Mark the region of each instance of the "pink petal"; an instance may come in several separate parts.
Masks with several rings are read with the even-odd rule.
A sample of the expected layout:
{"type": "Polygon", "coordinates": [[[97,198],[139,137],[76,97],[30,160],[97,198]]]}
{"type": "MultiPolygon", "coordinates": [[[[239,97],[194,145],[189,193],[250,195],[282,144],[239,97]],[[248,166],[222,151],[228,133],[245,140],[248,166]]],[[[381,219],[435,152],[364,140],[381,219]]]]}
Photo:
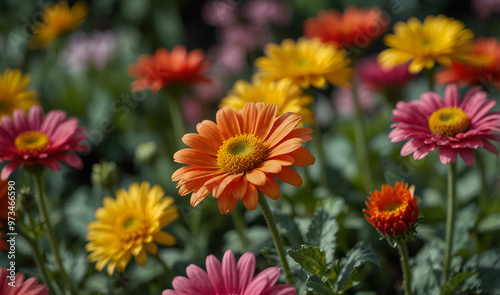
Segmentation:
{"type": "Polygon", "coordinates": [[[227,293],[234,294],[238,293],[238,276],[236,263],[235,258],[231,250],[227,250],[223,256],[222,265],[222,274],[224,282],[224,286],[227,293]]]}
{"type": "Polygon", "coordinates": [[[451,84],[446,87],[444,95],[445,105],[447,106],[451,106],[456,107],[459,105],[460,99],[457,86],[455,84],[451,84]]]}
{"type": "Polygon", "coordinates": [[[187,267],[186,272],[189,278],[191,283],[195,288],[197,292],[196,293],[196,294],[205,295],[211,295],[215,293],[211,284],[208,276],[206,272],[198,266],[192,264],[187,267]]]}
{"type": "Polygon", "coordinates": [[[475,156],[472,150],[468,148],[464,149],[458,149],[458,152],[460,156],[464,161],[467,165],[467,166],[472,167],[474,164],[475,160],[475,156]]]}
{"type": "Polygon", "coordinates": [[[39,130],[40,127],[43,120],[43,112],[42,108],[38,105],[35,105],[30,108],[28,116],[29,128],[29,129],[34,130],[39,130]]]}
{"type": "Polygon", "coordinates": [[[223,293],[224,291],[224,283],[222,277],[222,266],[215,256],[211,255],[209,255],[206,259],[206,263],[207,273],[212,286],[216,293],[219,292],[223,293]]]}
{"type": "Polygon", "coordinates": [[[45,118],[41,126],[40,131],[47,135],[47,137],[51,138],[53,132],[58,124],[63,121],[66,116],[66,112],[59,110],[52,110],[46,114],[45,118]]]}
{"type": "Polygon", "coordinates": [[[243,295],[261,295],[263,291],[269,285],[269,278],[265,276],[261,276],[259,277],[255,277],[254,280],[253,280],[242,294],[243,295]]]}
{"type": "Polygon", "coordinates": [[[252,252],[247,252],[241,256],[237,264],[237,267],[239,276],[238,280],[239,280],[240,291],[243,292],[253,278],[255,270],[255,262],[256,264],[255,256],[252,252]]]}
{"type": "Polygon", "coordinates": [[[16,109],[13,113],[13,121],[14,127],[17,133],[20,133],[29,130],[29,126],[27,116],[25,111],[20,109],[16,109]]]}
{"type": "Polygon", "coordinates": [[[439,149],[439,153],[440,161],[444,164],[454,163],[456,159],[457,153],[457,151],[449,147],[445,146],[441,146],[439,149]]]}
{"type": "Polygon", "coordinates": [[[172,284],[173,287],[176,292],[183,294],[197,294],[197,291],[195,287],[195,284],[188,279],[184,277],[180,276],[178,276],[173,279],[172,284]]]}
{"type": "Polygon", "coordinates": [[[421,140],[413,139],[404,144],[401,150],[401,156],[405,157],[405,156],[409,155],[414,152],[419,148],[423,146],[424,144],[425,143],[421,140]]]}
{"type": "Polygon", "coordinates": [[[274,285],[277,281],[279,277],[281,269],[279,268],[281,267],[269,267],[258,274],[255,278],[258,278],[262,276],[266,276],[269,280],[269,285],[274,285]]]}
{"type": "Polygon", "coordinates": [[[11,173],[17,169],[22,163],[21,161],[12,161],[3,167],[1,174],[1,179],[5,181],[7,180],[11,173]]]}

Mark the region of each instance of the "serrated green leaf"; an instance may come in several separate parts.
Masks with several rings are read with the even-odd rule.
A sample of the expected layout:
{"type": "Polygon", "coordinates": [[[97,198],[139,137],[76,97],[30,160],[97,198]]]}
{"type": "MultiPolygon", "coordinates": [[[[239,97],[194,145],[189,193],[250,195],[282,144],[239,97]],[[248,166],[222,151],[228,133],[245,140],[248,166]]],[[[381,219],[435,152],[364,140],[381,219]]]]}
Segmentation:
{"type": "Polygon", "coordinates": [[[353,271],[363,264],[367,262],[371,262],[379,266],[378,258],[373,252],[371,248],[368,244],[359,243],[345,255],[347,256],[341,260],[340,264],[340,268],[336,282],[337,288],[339,290],[343,290],[350,278],[353,271]]]}
{"type": "Polygon", "coordinates": [[[335,255],[337,237],[336,236],[339,229],[339,226],[335,218],[327,212],[323,210],[318,210],[314,215],[311,222],[307,236],[307,241],[309,245],[316,246],[325,252],[326,258],[326,263],[333,263],[334,253],[335,255]]]}
{"type": "Polygon", "coordinates": [[[321,280],[321,278],[315,275],[308,276],[308,277],[306,281],[306,286],[311,293],[318,295],[331,295],[333,294],[327,283],[321,280]]]}
{"type": "Polygon", "coordinates": [[[477,276],[472,276],[465,281],[464,289],[471,290],[471,289],[482,294],[500,294],[500,250],[496,249],[490,250],[477,254],[472,257],[464,264],[463,269],[464,272],[477,272],[477,276]]]}
{"type": "Polygon", "coordinates": [[[440,290],[440,284],[442,273],[442,262],[444,254],[444,246],[437,241],[425,244],[420,250],[414,258],[410,260],[412,280],[412,287],[416,295],[438,294],[440,290]]]}
{"type": "Polygon", "coordinates": [[[448,281],[442,289],[440,293],[440,295],[453,295],[458,286],[467,279],[471,277],[476,274],[476,272],[472,272],[466,273],[459,272],[449,279],[448,281]]]}
{"type": "Polygon", "coordinates": [[[313,274],[324,274],[326,271],[326,263],[325,252],[321,251],[318,247],[313,247],[304,245],[298,250],[289,250],[288,253],[291,257],[307,271],[313,274]]]}
{"type": "Polygon", "coordinates": [[[304,238],[301,233],[297,225],[294,220],[287,215],[280,213],[275,213],[274,215],[277,221],[278,225],[281,230],[281,233],[284,234],[291,244],[292,247],[297,247],[305,243],[304,238]]]}

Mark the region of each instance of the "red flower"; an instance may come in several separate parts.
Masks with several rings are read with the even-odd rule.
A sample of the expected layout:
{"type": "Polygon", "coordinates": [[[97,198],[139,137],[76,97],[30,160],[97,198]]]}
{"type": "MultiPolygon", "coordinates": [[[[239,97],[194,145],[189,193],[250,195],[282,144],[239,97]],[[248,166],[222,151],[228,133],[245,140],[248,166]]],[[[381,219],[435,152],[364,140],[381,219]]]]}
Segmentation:
{"type": "Polygon", "coordinates": [[[383,34],[389,27],[389,20],[378,7],[368,8],[361,8],[359,9],[354,6],[348,6],[343,13],[336,10],[323,11],[319,12],[317,18],[309,18],[304,23],[304,35],[308,38],[320,38],[322,42],[331,42],[335,44],[339,47],[343,47],[354,46],[362,48],[366,47],[383,34]]]}
{"type": "Polygon", "coordinates": [[[455,62],[436,75],[437,82],[442,84],[455,83],[461,86],[472,85],[480,85],[489,84],[500,90],[500,41],[493,37],[489,38],[479,38],[476,42],[475,47],[471,55],[471,60],[476,64],[471,64],[455,62]]]}
{"type": "Polygon", "coordinates": [[[401,182],[395,182],[394,189],[388,184],[382,185],[381,191],[377,191],[371,192],[366,203],[367,209],[362,209],[368,222],[383,235],[387,237],[393,238],[401,237],[408,233],[412,232],[417,222],[419,210],[417,203],[417,198],[414,194],[414,186],[408,188],[408,184],[401,182]]]}
{"type": "Polygon", "coordinates": [[[154,55],[146,54],[140,56],[135,64],[130,65],[128,69],[128,73],[138,79],[132,82],[132,90],[136,92],[142,90],[149,89],[154,93],[158,92],[161,88],[174,84],[194,84],[200,82],[207,82],[211,80],[203,75],[209,66],[209,62],[203,61],[204,55],[200,49],[196,49],[188,52],[185,47],[181,45],[177,45],[170,51],[164,48],[157,49],[154,55]]]}

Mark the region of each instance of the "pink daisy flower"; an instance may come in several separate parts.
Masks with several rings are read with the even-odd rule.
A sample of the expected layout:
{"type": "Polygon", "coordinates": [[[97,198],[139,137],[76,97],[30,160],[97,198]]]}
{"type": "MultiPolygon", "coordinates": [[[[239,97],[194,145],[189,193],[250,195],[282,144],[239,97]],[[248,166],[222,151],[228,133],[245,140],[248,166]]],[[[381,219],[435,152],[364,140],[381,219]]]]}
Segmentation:
{"type": "Polygon", "coordinates": [[[30,166],[37,164],[41,164],[52,170],[56,171],[60,169],[60,165],[59,161],[63,162],[74,168],[79,169],[83,169],[83,164],[80,158],[72,152],[82,152],[89,151],[89,147],[79,143],[87,138],[84,127],[79,127],[77,118],[73,117],[66,118],[66,112],[59,110],[54,110],[47,113],[44,118],[42,109],[39,105],[35,105],[30,108],[28,115],[25,111],[18,109],[13,112],[13,117],[5,116],[2,117],[0,127],[0,163],[8,162],[3,168],[1,174],[1,179],[6,180],[13,171],[23,164],[30,166]]]}
{"type": "Polygon", "coordinates": [[[401,88],[406,84],[415,78],[416,75],[412,74],[408,71],[408,64],[402,64],[389,69],[383,69],[378,62],[376,56],[372,56],[359,61],[356,66],[356,70],[355,74],[362,82],[364,84],[375,90],[384,91],[396,88],[396,89],[401,88]]]}
{"type": "Polygon", "coordinates": [[[406,156],[412,153],[415,160],[421,159],[438,147],[440,160],[443,164],[455,163],[457,152],[468,166],[472,166],[476,160],[472,149],[483,148],[495,154],[500,152],[489,140],[500,141],[500,136],[492,131],[500,132],[500,112],[487,113],[497,102],[491,99],[486,99],[486,94],[477,87],[469,90],[461,101],[456,84],[452,84],[446,87],[443,100],[439,95],[433,92],[422,93],[419,100],[408,102],[398,102],[393,113],[392,120],[397,122],[390,126],[396,128],[388,135],[392,142],[397,142],[410,139],[402,148],[401,155],[406,156]]]}
{"type": "Polygon", "coordinates": [[[272,267],[265,269],[254,277],[255,265],[255,257],[253,253],[249,252],[245,253],[236,264],[235,258],[231,250],[226,250],[221,264],[215,256],[211,255],[206,258],[206,264],[207,272],[195,265],[189,265],[186,270],[188,278],[179,276],[174,278],[172,283],[174,290],[164,290],[162,295],[185,295],[189,294],[210,295],[296,295],[295,287],[288,285],[275,285],[279,277],[280,271],[280,267],[272,267]]]}
{"type": "Polygon", "coordinates": [[[7,284],[13,281],[8,279],[11,275],[6,268],[0,268],[0,294],[5,295],[49,295],[48,288],[42,284],[38,284],[38,279],[34,277],[30,278],[25,281],[24,274],[19,272],[14,275],[14,273],[11,274],[15,276],[15,288],[7,284]]]}

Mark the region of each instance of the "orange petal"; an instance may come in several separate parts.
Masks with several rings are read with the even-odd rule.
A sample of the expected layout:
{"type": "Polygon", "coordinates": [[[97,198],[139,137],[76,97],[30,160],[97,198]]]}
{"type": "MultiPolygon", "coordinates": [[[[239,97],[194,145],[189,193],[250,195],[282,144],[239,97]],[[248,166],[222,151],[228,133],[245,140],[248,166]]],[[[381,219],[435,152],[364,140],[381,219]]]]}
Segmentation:
{"type": "Polygon", "coordinates": [[[295,160],[293,157],[288,154],[286,155],[282,155],[274,156],[268,160],[279,161],[282,166],[288,166],[294,164],[295,160]]]}
{"type": "Polygon", "coordinates": [[[309,166],[315,163],[315,159],[307,148],[303,147],[300,147],[300,148],[288,154],[290,156],[294,158],[295,160],[293,164],[296,166],[309,166]]]}
{"type": "Polygon", "coordinates": [[[197,124],[196,128],[199,134],[209,141],[210,141],[215,145],[219,145],[221,146],[224,140],[224,139],[221,132],[220,132],[219,128],[215,122],[209,120],[205,120],[198,124],[197,124]]]}
{"type": "Polygon", "coordinates": [[[302,146],[302,140],[298,138],[292,138],[280,144],[270,151],[269,156],[269,157],[273,157],[278,155],[287,154],[292,152],[298,149],[302,146]]]}
{"type": "Polygon", "coordinates": [[[192,133],[188,133],[190,134],[185,134],[182,139],[183,142],[190,147],[194,149],[199,150],[211,155],[216,156],[220,146],[214,145],[214,141],[212,140],[207,140],[202,136],[198,134],[192,133]]]}
{"type": "Polygon", "coordinates": [[[254,132],[253,134],[262,139],[266,138],[272,127],[275,120],[276,120],[277,106],[275,105],[267,105],[260,113],[258,117],[254,132]]]}
{"type": "Polygon", "coordinates": [[[246,179],[244,177],[240,177],[240,178],[232,182],[231,186],[230,190],[231,189],[233,197],[234,198],[237,200],[241,200],[245,195],[247,188],[248,183],[246,179]]]}
{"type": "Polygon", "coordinates": [[[257,189],[253,184],[249,183],[247,189],[246,193],[243,199],[244,206],[249,210],[254,210],[257,208],[258,202],[258,193],[257,189]]]}
{"type": "Polygon", "coordinates": [[[258,120],[257,118],[259,114],[256,107],[256,104],[252,103],[247,103],[243,108],[242,112],[243,124],[243,132],[249,134],[255,134],[255,128],[257,124],[258,120]]]}
{"type": "Polygon", "coordinates": [[[257,169],[262,171],[266,173],[277,173],[281,172],[282,168],[282,161],[276,160],[267,160],[263,162],[257,169]]]}
{"type": "Polygon", "coordinates": [[[239,117],[236,111],[228,107],[224,107],[217,112],[216,117],[217,124],[223,136],[223,138],[228,139],[236,135],[240,135],[242,132],[240,128],[240,124],[239,117]]]}
{"type": "Polygon", "coordinates": [[[255,185],[260,186],[264,185],[266,182],[266,174],[263,172],[257,169],[253,169],[252,171],[246,173],[245,176],[247,180],[255,185]]]}
{"type": "Polygon", "coordinates": [[[212,156],[200,151],[192,149],[184,149],[177,151],[174,155],[174,160],[175,162],[187,164],[196,166],[216,168],[217,166],[217,162],[216,157],[212,156]]]}
{"type": "Polygon", "coordinates": [[[288,183],[297,187],[300,187],[303,183],[302,179],[299,174],[292,169],[292,168],[286,166],[282,167],[282,171],[280,173],[273,175],[282,181],[288,183]]]}
{"type": "Polygon", "coordinates": [[[221,214],[229,214],[234,208],[237,202],[237,200],[233,198],[231,192],[226,192],[228,193],[223,193],[218,199],[218,204],[219,210],[221,214]]]}
{"type": "Polygon", "coordinates": [[[242,173],[238,174],[232,175],[226,175],[226,176],[217,187],[216,191],[214,188],[214,197],[217,198],[218,198],[220,194],[221,194],[225,191],[229,184],[236,180],[237,180],[242,177],[242,173]]]}
{"type": "Polygon", "coordinates": [[[190,201],[190,205],[193,207],[197,206],[200,202],[204,200],[204,199],[210,192],[210,190],[204,186],[203,186],[191,195],[190,201]]]}
{"type": "Polygon", "coordinates": [[[272,133],[266,141],[270,148],[274,147],[276,145],[284,138],[294,129],[301,118],[296,116],[292,113],[288,113],[284,115],[283,116],[281,116],[285,118],[283,122],[279,125],[277,127],[272,133]]]}
{"type": "Polygon", "coordinates": [[[267,180],[265,185],[264,186],[260,186],[257,188],[265,194],[265,195],[274,200],[277,200],[280,196],[280,189],[278,184],[272,175],[267,175],[267,180]]]}

